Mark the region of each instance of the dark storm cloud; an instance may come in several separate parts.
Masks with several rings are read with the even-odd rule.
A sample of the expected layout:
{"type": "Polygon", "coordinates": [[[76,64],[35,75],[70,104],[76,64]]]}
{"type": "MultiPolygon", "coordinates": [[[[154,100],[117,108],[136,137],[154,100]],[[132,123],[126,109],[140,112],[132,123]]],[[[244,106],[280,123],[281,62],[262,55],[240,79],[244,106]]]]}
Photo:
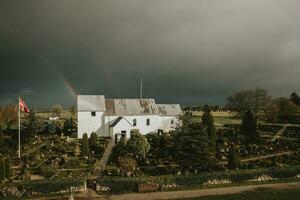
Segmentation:
{"type": "Polygon", "coordinates": [[[37,105],[50,105],[56,103],[67,105],[75,102],[69,87],[63,79],[67,80],[78,92],[104,94],[111,97],[138,97],[139,77],[144,77],[145,96],[158,98],[162,102],[178,102],[186,104],[209,103],[223,103],[226,96],[238,90],[256,87],[263,87],[270,90],[273,95],[287,95],[293,91],[300,91],[299,79],[300,75],[300,37],[299,14],[300,2],[296,0],[282,1],[278,0],[226,1],[173,0],[131,1],[126,0],[114,1],[74,1],[27,1],[20,2],[0,1],[0,54],[1,76],[0,85],[2,102],[8,102],[18,95],[25,96],[37,105]]]}

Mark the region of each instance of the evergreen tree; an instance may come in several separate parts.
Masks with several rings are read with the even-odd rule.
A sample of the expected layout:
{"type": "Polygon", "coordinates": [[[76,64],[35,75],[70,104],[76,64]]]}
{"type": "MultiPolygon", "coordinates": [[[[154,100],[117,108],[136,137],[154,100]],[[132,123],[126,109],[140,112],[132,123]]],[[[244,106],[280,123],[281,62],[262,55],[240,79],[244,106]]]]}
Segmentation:
{"type": "Polygon", "coordinates": [[[92,148],[97,146],[97,142],[98,138],[97,134],[94,132],[93,132],[90,137],[89,142],[90,147],[92,148]]]}
{"type": "Polygon", "coordinates": [[[197,123],[193,123],[189,114],[185,114],[180,118],[181,124],[180,126],[176,128],[174,135],[174,144],[176,153],[175,157],[177,161],[182,167],[184,171],[188,171],[197,172],[198,170],[203,171],[208,171],[212,170],[215,164],[215,159],[214,154],[211,147],[211,142],[206,133],[202,131],[201,127],[197,123]]]}
{"type": "Polygon", "coordinates": [[[300,98],[297,93],[293,92],[290,96],[290,101],[292,101],[295,105],[300,106],[300,98]]]}
{"type": "Polygon", "coordinates": [[[92,151],[94,151],[95,154],[99,152],[100,150],[100,146],[98,144],[98,137],[96,133],[94,132],[93,132],[90,137],[89,142],[89,146],[92,151]]]}
{"type": "Polygon", "coordinates": [[[84,133],[82,139],[82,154],[85,156],[89,156],[90,153],[89,148],[89,144],[88,137],[86,133],[84,133]]]}
{"type": "Polygon", "coordinates": [[[63,133],[66,135],[71,136],[74,130],[74,127],[76,127],[75,123],[73,118],[72,117],[70,118],[65,120],[63,126],[63,133]]]}
{"type": "Polygon", "coordinates": [[[6,176],[5,169],[5,162],[4,158],[0,155],[0,181],[3,180],[5,180],[6,176]]]}
{"type": "Polygon", "coordinates": [[[217,150],[216,149],[216,128],[215,128],[213,116],[212,117],[211,111],[208,105],[205,105],[203,117],[202,115],[202,124],[204,132],[208,135],[208,137],[211,141],[211,143],[213,151],[217,150]]]}
{"type": "Polygon", "coordinates": [[[1,156],[0,159],[0,180],[10,179],[11,177],[11,170],[10,157],[8,156],[5,157],[1,156]]]}
{"type": "Polygon", "coordinates": [[[149,153],[148,151],[147,158],[148,158],[153,162],[155,162],[155,164],[165,164],[163,163],[172,161],[172,151],[173,149],[172,136],[171,134],[163,133],[161,134],[147,134],[146,137],[151,147],[149,153]]]}
{"type": "Polygon", "coordinates": [[[28,130],[28,135],[29,133],[28,137],[30,138],[31,136],[36,134],[41,126],[41,122],[39,118],[37,117],[36,112],[34,109],[31,109],[30,113],[28,115],[28,119],[26,124],[25,125],[28,130]]]}
{"type": "Polygon", "coordinates": [[[0,125],[0,149],[4,144],[4,138],[2,128],[0,125]]]}
{"type": "Polygon", "coordinates": [[[233,170],[238,169],[239,163],[239,154],[237,149],[235,145],[233,143],[230,147],[229,151],[228,164],[228,169],[232,169],[233,170]]]}
{"type": "Polygon", "coordinates": [[[117,144],[113,150],[112,158],[113,162],[117,163],[119,160],[119,159],[123,157],[123,158],[128,156],[126,144],[125,138],[123,137],[121,137],[119,142],[117,144]]]}
{"type": "Polygon", "coordinates": [[[5,175],[6,179],[10,179],[11,177],[11,169],[10,158],[8,155],[5,159],[4,164],[5,162],[5,175]]]}
{"type": "Polygon", "coordinates": [[[259,137],[257,130],[256,124],[256,120],[251,111],[247,111],[243,116],[242,120],[242,124],[241,131],[246,137],[248,141],[254,141],[258,139],[259,137]]]}

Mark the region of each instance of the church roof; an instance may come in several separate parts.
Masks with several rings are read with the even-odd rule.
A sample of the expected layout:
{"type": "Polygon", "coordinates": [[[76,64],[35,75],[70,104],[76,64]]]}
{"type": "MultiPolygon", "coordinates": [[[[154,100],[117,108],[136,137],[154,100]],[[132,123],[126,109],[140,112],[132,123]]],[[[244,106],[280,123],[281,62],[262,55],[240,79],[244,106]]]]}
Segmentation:
{"type": "Polygon", "coordinates": [[[106,108],[106,115],[128,116],[129,115],[159,115],[158,108],[156,104],[154,99],[107,99],[105,100],[106,108]]]}
{"type": "Polygon", "coordinates": [[[153,98],[141,99],[105,99],[104,95],[78,95],[77,99],[78,103],[78,111],[101,111],[105,112],[105,115],[112,116],[121,116],[144,115],[154,115],[173,116],[177,116],[183,114],[179,104],[157,104],[153,98]]]}
{"type": "Polygon", "coordinates": [[[104,95],[78,95],[77,97],[78,107],[78,111],[104,111],[106,110],[105,105],[105,99],[104,95]]]}
{"type": "Polygon", "coordinates": [[[158,110],[160,115],[168,116],[172,116],[181,115],[182,113],[182,112],[181,108],[179,104],[157,104],[158,110]]]}

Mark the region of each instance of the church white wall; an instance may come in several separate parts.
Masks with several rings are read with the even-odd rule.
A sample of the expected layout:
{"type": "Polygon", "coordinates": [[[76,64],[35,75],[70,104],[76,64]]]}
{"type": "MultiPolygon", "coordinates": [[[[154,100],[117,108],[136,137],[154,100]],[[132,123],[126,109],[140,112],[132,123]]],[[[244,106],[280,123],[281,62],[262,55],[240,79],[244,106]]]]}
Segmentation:
{"type": "Polygon", "coordinates": [[[98,111],[96,112],[96,116],[92,116],[91,113],[91,111],[79,111],[78,114],[78,138],[82,138],[83,134],[86,133],[87,133],[90,138],[91,132],[95,132],[99,135],[101,135],[104,130],[103,131],[103,127],[104,121],[103,112],[98,111]]]}
{"type": "Polygon", "coordinates": [[[163,132],[168,132],[172,130],[174,130],[174,129],[176,126],[179,120],[178,117],[172,116],[160,116],[161,122],[161,129],[165,131],[163,132]],[[173,124],[172,122],[173,120],[173,124]]]}
{"type": "MultiPolygon", "coordinates": [[[[139,132],[144,135],[152,132],[156,132],[161,126],[161,121],[158,115],[147,115],[145,116],[124,116],[122,120],[114,127],[113,128],[113,134],[120,133],[123,131],[126,131],[127,137],[130,137],[130,133],[132,129],[139,129],[139,132]],[[133,120],[136,119],[136,126],[133,126],[133,120]],[[151,120],[150,121],[150,125],[148,127],[147,123],[147,119],[151,120]]],[[[104,117],[107,118],[108,118],[108,116],[104,117]]]]}
{"type": "Polygon", "coordinates": [[[118,122],[118,124],[113,127],[108,126],[120,116],[104,116],[104,112],[96,112],[96,116],[91,116],[91,111],[78,111],[78,138],[82,138],[83,134],[86,133],[90,136],[92,132],[96,132],[100,136],[113,137],[116,133],[120,133],[125,130],[127,137],[130,137],[130,133],[132,129],[138,129],[140,133],[144,135],[153,132],[157,132],[158,129],[162,129],[165,133],[175,129],[174,128],[178,122],[178,118],[174,116],[144,115],[146,116],[124,116],[122,120],[118,122]],[[133,126],[133,120],[136,119],[136,126],[133,126]],[[150,126],[147,125],[147,119],[151,120],[150,121],[150,126]],[[173,119],[173,124],[171,123],[173,119]]]}

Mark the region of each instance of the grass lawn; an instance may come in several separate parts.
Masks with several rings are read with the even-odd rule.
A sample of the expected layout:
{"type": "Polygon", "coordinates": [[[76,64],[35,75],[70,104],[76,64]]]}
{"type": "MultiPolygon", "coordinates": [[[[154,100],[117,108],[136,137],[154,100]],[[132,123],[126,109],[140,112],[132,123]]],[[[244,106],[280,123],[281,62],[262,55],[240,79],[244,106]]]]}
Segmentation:
{"type": "MultiPolygon", "coordinates": [[[[233,117],[214,117],[214,119],[215,123],[219,124],[223,126],[225,124],[240,124],[241,122],[241,120],[239,119],[237,119],[233,117]]],[[[194,116],[193,115],[192,120],[195,122],[201,122],[201,116],[194,116]]]]}
{"type": "Polygon", "coordinates": [[[183,200],[296,200],[300,199],[300,191],[297,187],[297,189],[276,190],[265,189],[261,189],[253,191],[245,192],[237,194],[224,195],[214,196],[201,197],[188,199],[180,199],[183,200]]]}

